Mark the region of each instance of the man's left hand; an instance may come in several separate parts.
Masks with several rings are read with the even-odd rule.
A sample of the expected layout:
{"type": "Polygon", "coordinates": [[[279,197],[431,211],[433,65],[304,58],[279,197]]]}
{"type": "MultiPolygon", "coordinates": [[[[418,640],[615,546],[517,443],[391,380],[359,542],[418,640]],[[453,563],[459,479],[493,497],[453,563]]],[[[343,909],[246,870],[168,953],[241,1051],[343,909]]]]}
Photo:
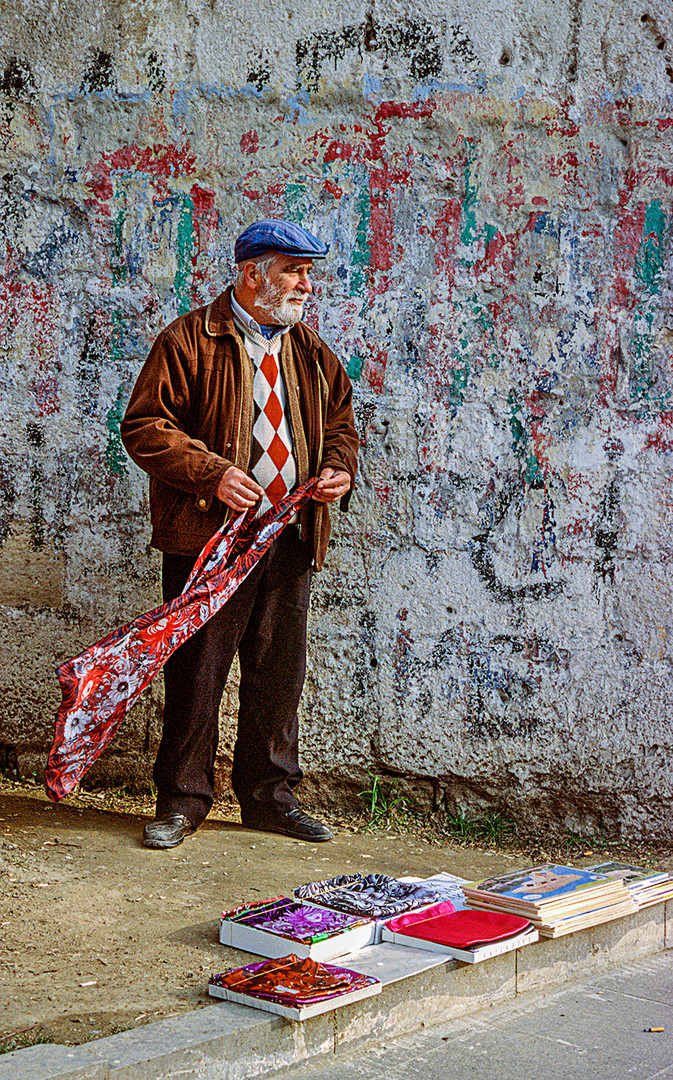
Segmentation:
{"type": "Polygon", "coordinates": [[[314,500],[324,503],[333,503],[345,495],[351,487],[351,478],[349,473],[343,470],[328,467],[321,470],[319,482],[313,495],[314,500]]]}

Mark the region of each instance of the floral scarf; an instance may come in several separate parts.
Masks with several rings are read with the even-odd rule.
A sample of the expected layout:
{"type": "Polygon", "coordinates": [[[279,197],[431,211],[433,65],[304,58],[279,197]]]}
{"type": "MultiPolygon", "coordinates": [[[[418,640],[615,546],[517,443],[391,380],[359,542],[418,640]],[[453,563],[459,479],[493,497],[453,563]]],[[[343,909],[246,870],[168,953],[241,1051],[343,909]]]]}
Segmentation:
{"type": "Polygon", "coordinates": [[[63,697],[56,719],[55,734],[45,773],[46,792],[53,801],[59,801],[69,793],[113,739],[121,723],[145,687],[153,680],[172,653],[219,611],[269,548],[275,539],[315,490],[317,479],[312,478],[256,520],[256,508],[241,514],[224,525],[205,545],[180,596],[118,629],[56,669],[63,697]]]}

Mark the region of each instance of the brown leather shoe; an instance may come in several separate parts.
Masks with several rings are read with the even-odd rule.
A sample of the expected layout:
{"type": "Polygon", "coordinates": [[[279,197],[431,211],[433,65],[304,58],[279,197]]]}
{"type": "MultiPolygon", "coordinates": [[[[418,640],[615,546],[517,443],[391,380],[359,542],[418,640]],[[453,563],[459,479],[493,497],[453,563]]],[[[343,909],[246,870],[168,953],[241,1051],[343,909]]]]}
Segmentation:
{"type": "Polygon", "coordinates": [[[151,822],[146,825],[143,832],[143,844],[148,847],[155,848],[171,848],[180,844],[186,836],[194,832],[195,828],[187,817],[181,814],[174,814],[151,822]]]}

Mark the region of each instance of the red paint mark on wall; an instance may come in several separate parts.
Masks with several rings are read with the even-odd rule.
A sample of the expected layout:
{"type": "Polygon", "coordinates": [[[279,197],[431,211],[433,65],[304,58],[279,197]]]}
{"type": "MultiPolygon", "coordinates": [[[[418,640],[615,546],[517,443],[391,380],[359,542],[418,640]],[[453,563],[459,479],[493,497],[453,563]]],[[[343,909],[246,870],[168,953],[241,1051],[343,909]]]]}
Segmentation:
{"type": "Polygon", "coordinates": [[[253,129],[243,134],[240,141],[240,147],[242,152],[246,154],[256,154],[259,148],[259,136],[256,129],[253,129]]]}

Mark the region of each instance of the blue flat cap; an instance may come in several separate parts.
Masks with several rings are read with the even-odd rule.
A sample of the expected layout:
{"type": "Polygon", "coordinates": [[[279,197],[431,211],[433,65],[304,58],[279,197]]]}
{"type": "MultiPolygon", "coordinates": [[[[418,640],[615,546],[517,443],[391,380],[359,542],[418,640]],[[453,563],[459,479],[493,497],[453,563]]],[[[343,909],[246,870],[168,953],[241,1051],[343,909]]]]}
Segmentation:
{"type": "Polygon", "coordinates": [[[271,251],[314,259],[323,258],[327,255],[328,247],[305,229],[293,223],[276,219],[268,219],[255,222],[246,228],[235,242],[235,260],[237,264],[271,251]]]}

